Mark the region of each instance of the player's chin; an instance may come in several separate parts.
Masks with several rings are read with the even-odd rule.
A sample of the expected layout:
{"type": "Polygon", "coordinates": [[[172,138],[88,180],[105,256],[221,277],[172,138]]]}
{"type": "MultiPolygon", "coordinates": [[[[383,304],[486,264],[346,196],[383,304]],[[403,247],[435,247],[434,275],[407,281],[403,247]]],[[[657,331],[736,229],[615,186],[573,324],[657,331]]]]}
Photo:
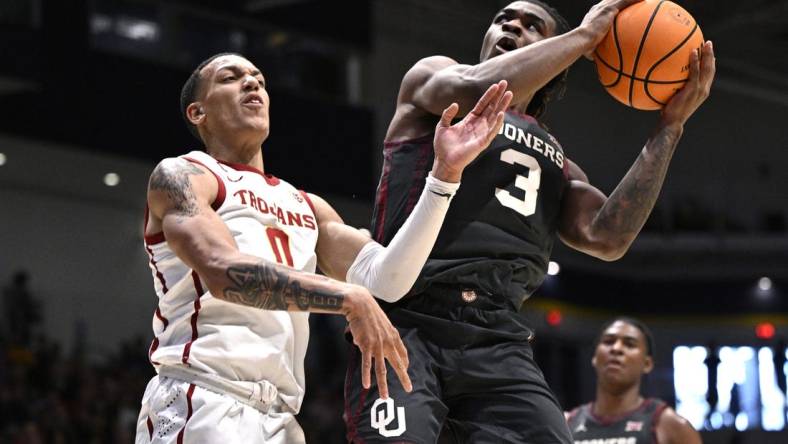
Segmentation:
{"type": "Polygon", "coordinates": [[[253,134],[257,137],[263,138],[263,139],[267,138],[270,130],[269,125],[268,119],[244,119],[243,124],[239,129],[248,134],[253,134]]]}

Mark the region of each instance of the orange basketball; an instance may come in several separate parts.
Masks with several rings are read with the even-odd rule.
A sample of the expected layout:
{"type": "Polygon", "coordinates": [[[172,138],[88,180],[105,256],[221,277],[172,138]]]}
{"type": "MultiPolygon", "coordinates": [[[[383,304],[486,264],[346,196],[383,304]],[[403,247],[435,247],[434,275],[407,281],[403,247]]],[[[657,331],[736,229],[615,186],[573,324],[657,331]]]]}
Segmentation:
{"type": "Polygon", "coordinates": [[[667,102],[685,83],[689,73],[690,54],[704,43],[701,31],[693,17],[679,5],[667,0],[645,0],[620,11],[607,35],[595,50],[594,57],[600,82],[613,97],[628,106],[643,110],[661,109],[667,102]]]}

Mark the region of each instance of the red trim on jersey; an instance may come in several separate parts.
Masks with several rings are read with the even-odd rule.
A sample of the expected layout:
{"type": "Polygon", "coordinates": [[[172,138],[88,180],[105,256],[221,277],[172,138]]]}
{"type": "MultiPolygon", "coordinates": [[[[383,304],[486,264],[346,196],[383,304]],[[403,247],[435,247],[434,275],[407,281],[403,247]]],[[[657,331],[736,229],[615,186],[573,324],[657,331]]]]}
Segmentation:
{"type": "Polygon", "coordinates": [[[146,420],[147,427],[149,434],[149,440],[151,440],[152,442],[153,430],[153,424],[151,419],[150,416],[147,416],[147,422],[146,420]]]}
{"type": "Polygon", "coordinates": [[[518,112],[518,111],[511,109],[510,109],[506,111],[506,113],[510,113],[520,117],[521,118],[530,121],[535,124],[540,125],[539,124],[538,120],[534,117],[530,115],[518,112]]]}
{"type": "Polygon", "coordinates": [[[384,165],[379,184],[376,197],[376,207],[377,211],[375,225],[377,229],[373,235],[376,241],[381,242],[383,241],[384,229],[388,199],[388,195],[389,177],[391,169],[390,154],[390,150],[384,148],[384,165]]]}
{"type": "Polygon", "coordinates": [[[261,175],[266,181],[270,185],[275,186],[280,183],[280,179],[279,179],[271,174],[267,174],[260,170],[250,165],[237,163],[229,162],[223,160],[215,159],[220,163],[230,167],[236,170],[239,170],[251,172],[261,175]]]}
{"type": "Polygon", "coordinates": [[[657,407],[652,415],[651,426],[651,431],[653,439],[654,444],[659,444],[657,433],[657,429],[658,423],[662,415],[668,406],[665,402],[659,401],[654,401],[659,403],[657,407]]]}
{"type": "Polygon", "coordinates": [[[569,159],[565,156],[564,155],[563,167],[562,169],[565,180],[569,180],[569,159]]]}
{"type": "Polygon", "coordinates": [[[429,174],[428,163],[430,159],[430,155],[433,151],[432,145],[422,144],[419,148],[418,156],[415,167],[412,172],[413,174],[410,182],[411,186],[408,192],[408,197],[406,202],[405,211],[408,215],[413,211],[425,186],[426,176],[429,174]]]}
{"type": "Polygon", "coordinates": [[[160,310],[160,307],[157,307],[155,313],[155,315],[164,325],[163,331],[164,329],[165,331],[167,327],[169,322],[162,314],[160,310]]]}
{"type": "Polygon", "coordinates": [[[358,359],[352,359],[347,371],[345,391],[346,389],[345,415],[347,419],[347,436],[348,441],[357,444],[364,444],[364,440],[358,435],[358,421],[362,412],[367,396],[370,390],[368,389],[362,389],[360,396],[359,403],[356,409],[355,413],[351,413],[351,407],[349,401],[348,402],[350,386],[354,374],[358,369],[360,362],[362,358],[358,349],[354,347],[353,352],[358,359]]]}
{"type": "Polygon", "coordinates": [[[312,211],[314,216],[318,216],[316,214],[315,208],[312,201],[306,192],[302,190],[298,190],[299,192],[304,198],[308,204],[312,211]]]}
{"type": "Polygon", "coordinates": [[[414,144],[431,143],[435,133],[429,133],[424,135],[413,138],[396,141],[384,141],[384,149],[390,149],[394,150],[400,147],[405,144],[414,144]]]}
{"type": "Polygon", "coordinates": [[[182,427],[177,436],[177,444],[183,444],[183,440],[186,426],[191,417],[193,413],[192,400],[193,393],[195,389],[195,384],[190,384],[186,394],[187,400],[187,416],[182,427]]]}
{"type": "Polygon", "coordinates": [[[186,160],[198,164],[209,170],[213,175],[217,181],[218,188],[216,197],[212,203],[211,206],[214,211],[218,210],[224,202],[226,195],[226,189],[225,185],[222,180],[212,169],[208,167],[203,163],[193,158],[186,156],[182,156],[186,160]]]}
{"type": "Polygon", "coordinates": [[[157,262],[155,261],[153,252],[149,244],[145,243],[144,242],[144,246],[149,256],[149,260],[154,269],[156,277],[158,278],[162,286],[162,292],[165,294],[169,291],[164,276],[158,268],[157,266],[157,262]]]}
{"type": "Polygon", "coordinates": [[[145,235],[144,238],[146,244],[151,245],[155,245],[163,242],[166,240],[163,232],[159,232],[149,235],[145,235]]]}
{"type": "Polygon", "coordinates": [[[202,285],[199,277],[195,271],[192,271],[192,278],[196,294],[194,304],[194,311],[191,317],[192,336],[190,341],[185,345],[182,357],[182,361],[184,364],[188,364],[189,357],[192,344],[198,337],[197,321],[201,307],[200,300],[201,295],[204,293],[202,285]]]}
{"type": "Polygon", "coordinates": [[[144,210],[143,234],[144,242],[149,245],[154,245],[165,241],[163,232],[155,233],[147,236],[147,229],[149,218],[149,208],[147,203],[144,210]]]}
{"type": "MultiPolygon", "coordinates": [[[[397,141],[388,141],[384,142],[384,164],[380,179],[376,196],[376,218],[375,222],[376,230],[372,235],[376,241],[382,242],[385,233],[386,211],[388,200],[389,177],[391,172],[391,159],[392,153],[407,144],[427,146],[428,150],[423,148],[418,161],[420,162],[419,166],[423,167],[422,163],[428,158],[433,149],[432,140],[434,133],[430,133],[418,137],[397,141]]],[[[413,188],[409,191],[412,195],[417,186],[413,186],[413,188]]],[[[418,194],[413,202],[413,207],[418,199],[418,194]]],[[[409,196],[407,206],[411,201],[411,197],[409,196]]],[[[416,168],[416,172],[421,168],[416,168]]]]}
{"type": "MultiPolygon", "coordinates": [[[[152,360],[152,354],[155,352],[159,345],[158,337],[154,337],[154,338],[149,349],[149,360],[152,364],[156,365],[160,365],[160,363],[152,360]]],[[[157,306],[155,313],[155,317],[159,319],[163,324],[163,332],[168,327],[169,321],[162,315],[159,307],[157,306]]]]}
{"type": "Polygon", "coordinates": [[[160,365],[160,363],[152,360],[152,355],[157,349],[159,345],[159,342],[158,337],[154,337],[149,347],[148,358],[149,356],[149,361],[154,365],[160,365]]]}
{"type": "Polygon", "coordinates": [[[642,401],[640,405],[628,412],[625,412],[619,415],[608,417],[600,417],[594,414],[594,408],[593,410],[594,402],[588,403],[590,404],[589,411],[589,415],[599,424],[604,426],[608,426],[612,424],[620,421],[648,407],[653,401],[652,399],[648,398],[642,401]]]}

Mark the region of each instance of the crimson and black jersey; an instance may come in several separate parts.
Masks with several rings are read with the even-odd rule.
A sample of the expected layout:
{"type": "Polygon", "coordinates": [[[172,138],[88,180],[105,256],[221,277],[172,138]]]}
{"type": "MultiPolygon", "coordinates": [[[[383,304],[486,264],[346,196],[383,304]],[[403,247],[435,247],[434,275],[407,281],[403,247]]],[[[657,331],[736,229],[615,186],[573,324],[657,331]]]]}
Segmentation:
{"type": "Polygon", "coordinates": [[[667,404],[657,399],[650,398],[645,400],[637,409],[627,414],[613,418],[598,418],[593,413],[593,404],[589,403],[578,407],[570,412],[568,422],[575,444],[615,443],[620,444],[657,444],[656,431],[657,423],[667,404]]]}
{"type": "MultiPolygon", "coordinates": [[[[505,303],[516,310],[544,279],[556,233],[562,197],[567,181],[567,162],[560,144],[531,117],[510,111],[506,113],[504,125],[489,147],[463,172],[462,185],[452,202],[436,243],[424,268],[411,293],[416,294],[435,284],[464,286],[480,289],[496,297],[503,297],[505,303]]],[[[383,171],[378,188],[372,226],[372,234],[379,243],[387,245],[413,209],[425,185],[425,179],[433,164],[433,133],[413,140],[385,144],[383,171]]]]}

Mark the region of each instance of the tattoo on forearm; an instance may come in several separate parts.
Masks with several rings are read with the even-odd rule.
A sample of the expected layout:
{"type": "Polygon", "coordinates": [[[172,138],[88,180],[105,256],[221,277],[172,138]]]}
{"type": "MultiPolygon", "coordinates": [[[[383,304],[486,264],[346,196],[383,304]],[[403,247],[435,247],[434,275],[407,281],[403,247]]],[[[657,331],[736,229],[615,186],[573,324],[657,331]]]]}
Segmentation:
{"type": "Polygon", "coordinates": [[[195,175],[204,175],[204,171],[188,161],[183,160],[178,162],[177,166],[172,164],[166,165],[159,164],[153,172],[150,179],[150,189],[166,192],[169,198],[174,204],[174,210],[181,216],[193,216],[199,213],[199,209],[194,192],[191,186],[190,176],[195,175]]]}
{"type": "Polygon", "coordinates": [[[260,263],[260,264],[227,268],[227,276],[234,285],[226,287],[223,291],[225,300],[236,303],[268,310],[286,310],[293,308],[303,311],[307,311],[311,309],[323,309],[331,311],[339,310],[342,306],[344,298],[342,294],[313,289],[306,289],[297,281],[283,270],[272,264],[260,263]]]}
{"type": "Polygon", "coordinates": [[[660,193],[672,155],[679,138],[674,134],[664,131],[659,131],[647,146],[647,155],[641,154],[624,178],[611,195],[606,203],[602,208],[595,221],[595,225],[603,230],[621,235],[637,235],[645,223],[655,204],[660,193]]]}

